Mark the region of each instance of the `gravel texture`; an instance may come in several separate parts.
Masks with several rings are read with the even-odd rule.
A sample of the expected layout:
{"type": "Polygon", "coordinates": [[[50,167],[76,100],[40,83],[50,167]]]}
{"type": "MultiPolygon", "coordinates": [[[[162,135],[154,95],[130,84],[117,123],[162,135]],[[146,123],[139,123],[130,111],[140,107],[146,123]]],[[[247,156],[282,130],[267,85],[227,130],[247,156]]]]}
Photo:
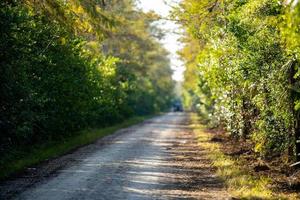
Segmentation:
{"type": "Polygon", "coordinates": [[[142,123],[119,131],[62,157],[43,163],[38,166],[29,169],[24,173],[0,184],[0,199],[25,199],[44,200],[95,199],[99,200],[130,199],[142,200],[147,199],[229,199],[222,182],[214,174],[214,170],[206,156],[207,152],[199,147],[190,127],[188,113],[169,113],[164,115],[147,120],[142,123]]]}

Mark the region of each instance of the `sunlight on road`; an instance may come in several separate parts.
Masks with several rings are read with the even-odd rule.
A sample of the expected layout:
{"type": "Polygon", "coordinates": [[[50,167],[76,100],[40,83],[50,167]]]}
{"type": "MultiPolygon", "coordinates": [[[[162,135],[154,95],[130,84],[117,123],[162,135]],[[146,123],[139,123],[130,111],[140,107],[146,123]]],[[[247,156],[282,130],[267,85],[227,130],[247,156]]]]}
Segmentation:
{"type": "Polygon", "coordinates": [[[141,125],[122,130],[114,139],[108,139],[107,142],[99,140],[99,144],[93,144],[84,148],[80,149],[78,154],[82,155],[83,159],[76,157],[77,163],[60,170],[50,178],[37,184],[33,187],[29,188],[20,195],[20,199],[45,199],[49,200],[80,199],[94,199],[99,196],[105,199],[176,199],[184,197],[189,198],[213,199],[226,197],[226,193],[223,188],[222,182],[211,173],[209,163],[201,150],[199,150],[195,139],[189,130],[189,124],[186,122],[188,115],[183,113],[170,113],[147,121],[141,125]]]}

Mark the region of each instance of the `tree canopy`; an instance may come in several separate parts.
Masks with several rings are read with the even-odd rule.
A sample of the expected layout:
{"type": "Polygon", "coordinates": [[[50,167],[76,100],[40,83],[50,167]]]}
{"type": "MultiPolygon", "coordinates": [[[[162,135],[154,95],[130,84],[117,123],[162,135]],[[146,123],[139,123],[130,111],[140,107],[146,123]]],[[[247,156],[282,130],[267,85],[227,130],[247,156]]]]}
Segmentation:
{"type": "Polygon", "coordinates": [[[197,111],[212,126],[221,126],[228,130],[234,138],[249,139],[253,142],[255,151],[261,156],[266,158],[285,154],[291,160],[296,159],[296,152],[299,153],[299,144],[295,141],[300,139],[299,128],[299,61],[299,10],[300,6],[295,0],[292,4],[286,1],[268,0],[220,0],[210,1],[184,0],[174,11],[173,16],[182,26],[187,31],[182,39],[186,46],[179,52],[186,65],[184,88],[184,98],[185,106],[197,111]]]}
{"type": "Polygon", "coordinates": [[[131,116],[151,114],[167,109],[173,96],[173,81],[171,77],[172,73],[166,50],[162,47],[157,34],[161,31],[151,23],[158,18],[154,13],[144,13],[136,8],[135,1],[129,0],[108,1],[104,0],[74,0],[70,1],[58,0],[45,0],[41,1],[29,0],[5,0],[0,2],[0,77],[1,81],[0,120],[1,143],[0,152],[6,152],[18,146],[34,144],[49,140],[56,140],[71,136],[79,131],[88,127],[101,127],[119,122],[131,116]]]}

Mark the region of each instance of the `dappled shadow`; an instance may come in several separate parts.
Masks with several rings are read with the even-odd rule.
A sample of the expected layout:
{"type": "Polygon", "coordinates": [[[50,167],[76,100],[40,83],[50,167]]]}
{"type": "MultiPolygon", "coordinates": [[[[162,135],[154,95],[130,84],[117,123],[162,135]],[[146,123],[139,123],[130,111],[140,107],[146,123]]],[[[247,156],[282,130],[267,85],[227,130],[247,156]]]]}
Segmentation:
{"type": "MultiPolygon", "coordinates": [[[[166,157],[162,156],[158,159],[159,156],[155,155],[136,160],[128,160],[123,163],[130,166],[130,170],[126,172],[126,179],[129,180],[129,184],[123,187],[123,191],[129,194],[128,196],[139,199],[149,199],[149,197],[156,199],[227,199],[227,195],[224,191],[224,186],[222,181],[214,175],[214,169],[211,165],[209,160],[206,156],[207,152],[199,147],[193,134],[186,122],[186,126],[177,126],[175,130],[172,130],[175,135],[168,135],[168,138],[151,145],[160,146],[160,154],[164,154],[169,155],[166,157]]],[[[159,127],[164,129],[172,127],[174,125],[164,124],[159,126],[159,127]]],[[[155,138],[152,134],[151,138],[155,138]]]]}
{"type": "Polygon", "coordinates": [[[199,147],[197,141],[190,129],[188,120],[186,113],[174,113],[159,117],[149,120],[141,125],[132,127],[123,133],[117,136],[101,140],[82,151],[83,155],[75,158],[77,162],[70,166],[57,171],[51,177],[44,180],[24,192],[19,196],[22,199],[124,199],[227,199],[227,195],[223,188],[223,183],[214,174],[214,169],[211,165],[209,160],[206,156],[207,152],[199,147]]]}

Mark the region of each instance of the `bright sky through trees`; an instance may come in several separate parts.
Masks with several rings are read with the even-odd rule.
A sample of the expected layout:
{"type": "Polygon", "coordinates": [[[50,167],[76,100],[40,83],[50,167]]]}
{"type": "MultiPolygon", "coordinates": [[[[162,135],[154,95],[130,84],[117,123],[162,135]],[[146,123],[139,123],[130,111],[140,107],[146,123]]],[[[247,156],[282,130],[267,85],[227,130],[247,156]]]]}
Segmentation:
{"type": "MultiPolygon", "coordinates": [[[[183,80],[183,76],[184,68],[183,64],[178,57],[179,56],[175,53],[182,47],[182,45],[178,40],[180,36],[181,35],[179,35],[175,33],[179,31],[179,26],[172,21],[168,21],[164,20],[159,23],[159,27],[165,30],[165,37],[163,41],[162,41],[165,47],[170,53],[170,57],[172,69],[174,70],[173,79],[177,81],[181,81],[183,80]]],[[[140,2],[138,6],[147,12],[152,10],[164,17],[167,18],[172,8],[169,4],[171,4],[175,2],[176,1],[168,0],[140,0],[140,2]]]]}

